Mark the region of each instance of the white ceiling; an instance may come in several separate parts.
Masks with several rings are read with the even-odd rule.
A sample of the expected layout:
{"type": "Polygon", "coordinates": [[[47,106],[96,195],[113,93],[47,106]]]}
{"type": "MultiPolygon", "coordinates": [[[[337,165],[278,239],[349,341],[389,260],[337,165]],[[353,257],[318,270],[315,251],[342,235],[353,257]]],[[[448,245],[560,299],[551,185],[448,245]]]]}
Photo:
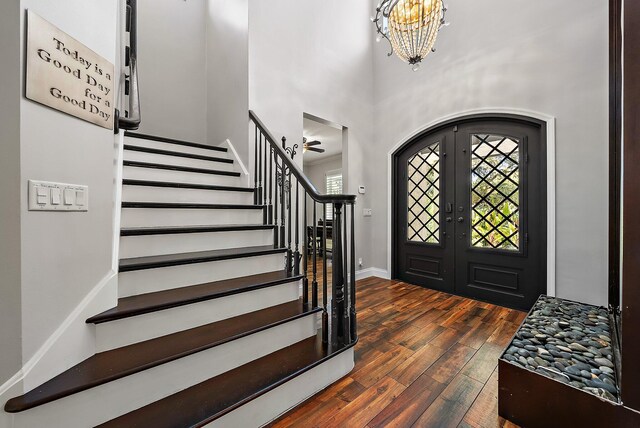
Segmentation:
{"type": "Polygon", "coordinates": [[[306,137],[308,141],[312,141],[317,140],[323,143],[319,146],[315,146],[326,150],[324,153],[317,153],[312,151],[308,151],[303,154],[303,163],[314,162],[326,158],[337,155],[342,153],[342,130],[320,123],[308,118],[304,118],[303,127],[303,137],[306,137]]]}

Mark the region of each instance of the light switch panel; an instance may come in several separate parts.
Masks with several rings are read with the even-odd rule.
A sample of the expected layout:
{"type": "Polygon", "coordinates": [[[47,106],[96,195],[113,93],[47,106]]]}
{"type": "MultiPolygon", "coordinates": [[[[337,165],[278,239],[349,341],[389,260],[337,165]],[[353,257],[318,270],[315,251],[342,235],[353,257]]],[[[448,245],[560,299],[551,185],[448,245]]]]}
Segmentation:
{"type": "Polygon", "coordinates": [[[79,185],[29,180],[28,187],[29,211],[88,211],[88,186],[79,185]]]}
{"type": "Polygon", "coordinates": [[[86,203],[85,191],[83,190],[76,190],[75,195],[76,193],[76,204],[79,206],[84,206],[86,203]]]}
{"type": "Polygon", "coordinates": [[[68,188],[67,187],[64,191],[64,205],[70,206],[69,205],[74,205],[75,195],[76,191],[72,189],[68,188]]]}
{"type": "Polygon", "coordinates": [[[38,187],[36,193],[36,204],[41,205],[45,205],[48,203],[49,199],[49,189],[47,188],[38,187]]]}
{"type": "Polygon", "coordinates": [[[61,201],[61,189],[59,188],[51,188],[51,204],[54,205],[60,205],[61,201]]]}

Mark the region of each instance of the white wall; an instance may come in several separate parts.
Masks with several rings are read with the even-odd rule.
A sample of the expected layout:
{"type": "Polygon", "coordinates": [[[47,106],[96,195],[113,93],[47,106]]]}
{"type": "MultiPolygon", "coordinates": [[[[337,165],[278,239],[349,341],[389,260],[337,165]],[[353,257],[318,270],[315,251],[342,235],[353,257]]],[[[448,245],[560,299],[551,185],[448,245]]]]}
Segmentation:
{"type": "MultiPolygon", "coordinates": [[[[348,175],[346,193],[357,193],[357,186],[364,183],[364,156],[373,138],[372,121],[373,87],[371,22],[367,19],[372,11],[368,0],[347,1],[339,0],[272,0],[249,2],[249,104],[277,139],[286,135],[288,142],[299,142],[303,135],[303,112],[348,127],[348,139],[343,154],[347,159],[348,175]]],[[[370,230],[366,220],[357,214],[356,221],[356,252],[369,264],[370,230]]],[[[368,196],[358,198],[356,214],[367,202],[368,196]]]]}
{"type": "MultiPolygon", "coordinates": [[[[339,154],[332,156],[309,163],[305,163],[303,171],[308,178],[321,193],[326,193],[326,175],[328,171],[342,170],[342,154],[339,154]]],[[[313,213],[310,209],[307,215],[308,224],[313,224],[313,213]]],[[[317,219],[323,218],[324,213],[320,209],[317,213],[317,219]]]]}
{"type": "MultiPolygon", "coordinates": [[[[597,0],[574,0],[562,2],[543,0],[533,2],[526,0],[458,0],[451,2],[447,18],[452,24],[441,32],[436,44],[437,52],[427,58],[419,71],[415,73],[397,58],[386,58],[387,45],[381,44],[375,48],[374,64],[376,91],[375,104],[374,139],[366,153],[367,183],[372,190],[373,231],[387,230],[387,152],[396,144],[404,140],[410,133],[439,118],[469,109],[499,107],[537,111],[556,117],[557,205],[557,296],[591,303],[606,304],[607,278],[607,187],[608,180],[607,59],[607,3],[597,0]]],[[[387,264],[387,233],[373,234],[373,266],[385,268],[387,264]]]]}
{"type": "MultiPolygon", "coordinates": [[[[88,0],[61,0],[54,3],[44,0],[22,0],[2,6],[2,91],[2,179],[2,259],[13,264],[6,272],[3,264],[2,309],[2,362],[0,366],[0,385],[17,372],[14,380],[30,390],[37,383],[71,366],[92,353],[90,340],[85,340],[92,330],[83,320],[71,317],[82,302],[113,273],[112,249],[115,237],[113,223],[115,211],[114,197],[117,147],[113,132],[28,100],[24,96],[24,53],[26,26],[26,10],[30,9],[82,42],[111,62],[115,62],[118,1],[88,0]],[[28,212],[27,183],[31,179],[89,185],[89,211],[85,213],[28,212]],[[74,335],[58,335],[70,340],[62,346],[55,333],[72,324],[74,335]]],[[[116,304],[114,293],[112,298],[99,299],[90,309],[103,310],[116,304]]],[[[0,396],[10,384],[0,386],[0,396]]]]}
{"type": "Polygon", "coordinates": [[[22,351],[21,346],[21,325],[20,262],[21,258],[20,243],[21,183],[20,178],[20,111],[19,107],[21,90],[20,79],[20,12],[19,1],[0,2],[0,55],[3,59],[0,63],[0,74],[2,81],[0,88],[0,202],[0,275],[1,281],[0,294],[0,385],[18,371],[21,366],[22,351]]]}
{"type": "Polygon", "coordinates": [[[243,162],[248,165],[249,156],[248,141],[249,77],[248,59],[248,34],[249,4],[248,0],[208,0],[207,21],[207,48],[206,52],[207,62],[207,136],[210,143],[216,145],[227,139],[231,141],[243,162]]]}
{"type": "Polygon", "coordinates": [[[204,143],[207,142],[207,77],[206,40],[207,0],[138,0],[138,60],[142,116],[143,120],[139,132],[204,143]]]}

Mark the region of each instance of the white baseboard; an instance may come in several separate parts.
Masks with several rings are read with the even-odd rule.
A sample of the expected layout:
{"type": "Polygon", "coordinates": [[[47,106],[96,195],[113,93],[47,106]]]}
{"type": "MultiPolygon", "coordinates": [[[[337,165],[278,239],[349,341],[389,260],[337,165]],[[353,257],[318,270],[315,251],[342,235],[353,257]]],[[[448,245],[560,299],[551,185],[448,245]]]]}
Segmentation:
{"type": "Polygon", "coordinates": [[[219,147],[227,148],[231,153],[231,158],[236,161],[242,175],[243,181],[245,185],[250,186],[250,174],[236,150],[234,146],[231,141],[227,138],[219,147]]]}
{"type": "Polygon", "coordinates": [[[377,277],[385,279],[390,279],[390,275],[388,271],[384,269],[374,267],[370,267],[362,270],[356,271],[356,280],[359,280],[371,277],[377,277]]]}
{"type": "Polygon", "coordinates": [[[23,384],[21,394],[30,390],[72,367],[95,353],[95,333],[94,326],[85,323],[87,318],[115,306],[117,299],[118,276],[116,272],[110,271],[79,304],[40,348],[24,365],[19,372],[0,387],[0,397],[4,398],[6,392],[18,384],[23,384]]]}

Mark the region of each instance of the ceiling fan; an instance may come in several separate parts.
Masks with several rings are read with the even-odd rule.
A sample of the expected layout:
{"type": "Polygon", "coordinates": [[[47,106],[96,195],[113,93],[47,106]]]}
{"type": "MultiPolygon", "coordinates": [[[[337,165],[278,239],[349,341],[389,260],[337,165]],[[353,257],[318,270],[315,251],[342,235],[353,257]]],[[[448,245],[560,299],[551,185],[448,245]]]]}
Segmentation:
{"type": "Polygon", "coordinates": [[[318,146],[322,144],[321,142],[316,140],[309,142],[308,142],[306,137],[304,138],[303,139],[303,152],[311,151],[319,153],[324,153],[326,150],[315,146],[318,146]]]}

